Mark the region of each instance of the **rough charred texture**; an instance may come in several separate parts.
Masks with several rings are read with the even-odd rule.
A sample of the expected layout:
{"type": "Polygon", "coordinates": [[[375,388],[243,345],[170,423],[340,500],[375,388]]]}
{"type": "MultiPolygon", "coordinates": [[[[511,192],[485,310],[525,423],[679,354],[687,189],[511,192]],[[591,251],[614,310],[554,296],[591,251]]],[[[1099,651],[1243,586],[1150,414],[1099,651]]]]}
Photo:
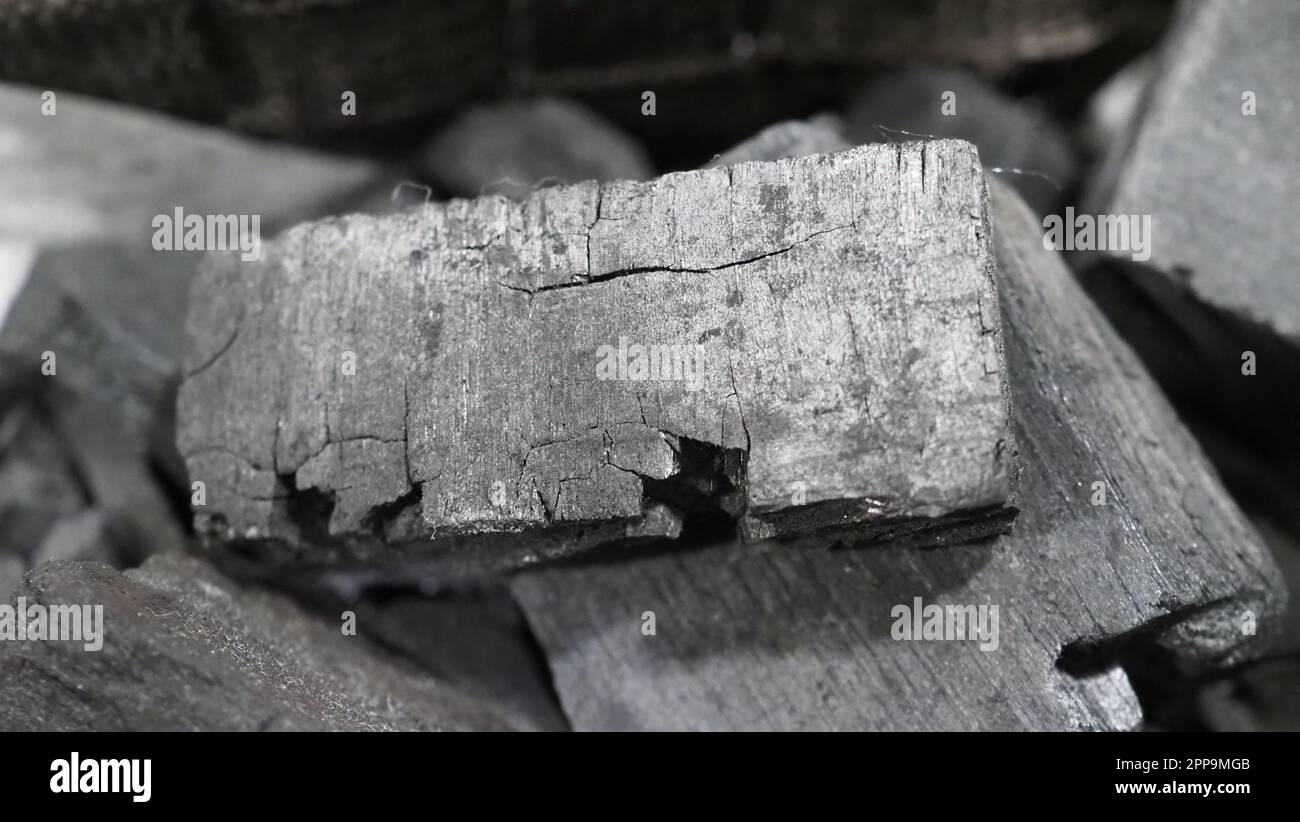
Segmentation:
{"type": "Polygon", "coordinates": [[[586,107],[554,97],[535,100],[510,102],[472,108],[441,132],[423,153],[423,167],[440,188],[460,197],[499,194],[519,199],[539,187],[584,181],[645,180],[654,173],[644,152],[632,139],[586,107]]]}
{"type": "Polygon", "coordinates": [[[344,636],[338,628],[313,621],[280,596],[237,589],[202,562],[174,553],[123,575],[99,563],[50,562],[29,573],[15,594],[26,606],[103,605],[102,649],[87,650],[85,641],[0,641],[0,730],[92,730],[100,731],[201,730],[467,730],[504,729],[508,726],[477,702],[371,649],[358,637],[344,636]]]}
{"type": "Polygon", "coordinates": [[[207,505],[196,510],[200,530],[222,539],[304,549],[296,560],[324,561],[348,554],[374,560],[410,559],[464,542],[496,543],[521,562],[612,540],[677,536],[684,520],[739,516],[750,538],[846,531],[861,539],[910,535],[929,543],[999,531],[1010,516],[1011,461],[984,184],[970,145],[935,141],[675,174],[647,183],[587,184],[539,191],[520,204],[498,197],[439,205],[382,220],[358,216],[299,226],[268,247],[261,263],[216,258],[197,284],[180,410],[179,444],[193,479],[207,483],[207,505]]]}
{"type": "Polygon", "coordinates": [[[56,4],[7,3],[0,20],[0,78],[82,91],[261,132],[305,136],[347,133],[415,122],[445,112],[462,101],[513,91],[615,91],[623,100],[607,107],[635,112],[635,98],[646,87],[669,93],[682,103],[664,112],[678,124],[713,114],[707,97],[687,98],[701,80],[758,81],[771,90],[773,74],[812,64],[840,69],[921,59],[974,63],[995,71],[1025,62],[1080,54],[1134,27],[1160,22],[1162,1],[1044,0],[916,4],[907,0],[726,1],[703,4],[682,0],[639,6],[617,3],[477,0],[279,0],[73,0],[56,4]],[[339,100],[346,89],[357,93],[356,117],[344,115],[339,100]],[[95,43],[96,59],[84,60],[85,43],[95,43]]]}
{"type": "Polygon", "coordinates": [[[547,654],[564,707],[576,729],[630,728],[1109,729],[1137,726],[1142,715],[1128,677],[1160,664],[1191,672],[1241,660],[1257,647],[1248,630],[1267,635],[1283,609],[1277,569],[1191,438],[1134,357],[1089,303],[1055,253],[1042,250],[1040,223],[1009,189],[993,180],[994,220],[1008,365],[1023,475],[1021,510],[1010,536],[943,550],[851,550],[813,539],[800,544],[733,545],[634,557],[620,563],[567,563],[520,572],[512,586],[547,654]],[[999,607],[996,649],[986,640],[914,641],[900,638],[898,605],[914,607],[918,596],[924,605],[999,607]],[[646,611],[654,611],[654,635],[645,635],[646,611]],[[1094,505],[1096,482],[1106,491],[1105,503],[1094,505]]]}

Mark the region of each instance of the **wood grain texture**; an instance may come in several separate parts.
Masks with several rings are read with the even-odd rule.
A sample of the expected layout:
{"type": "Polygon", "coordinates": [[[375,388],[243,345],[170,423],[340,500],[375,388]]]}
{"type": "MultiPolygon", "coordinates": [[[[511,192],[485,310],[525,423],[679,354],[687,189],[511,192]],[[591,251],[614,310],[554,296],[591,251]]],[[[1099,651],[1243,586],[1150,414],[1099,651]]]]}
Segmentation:
{"type": "Polygon", "coordinates": [[[678,536],[682,518],[699,505],[739,517],[750,538],[848,530],[863,539],[916,531],[932,542],[1004,529],[1012,474],[984,183],[973,147],[959,142],[929,142],[673,174],[645,183],[585,184],[539,191],[521,203],[495,197],[449,203],[383,219],[356,215],[297,227],[267,246],[260,263],[215,258],[196,284],[178,438],[192,477],[208,483],[208,506],[197,510],[199,528],[222,539],[259,541],[272,550],[318,542],[297,559],[398,559],[476,541],[493,545],[523,561],[628,538],[678,536]],[[675,367],[644,373],[635,366],[652,347],[675,367]]]}
{"type": "Polygon", "coordinates": [[[169,553],[123,575],[100,563],[50,562],[30,572],[13,596],[39,606],[96,604],[103,606],[102,649],[87,652],[82,641],[0,641],[0,729],[7,731],[93,730],[97,731],[264,730],[503,730],[509,727],[483,705],[377,651],[360,638],[343,636],[338,628],[309,618],[282,596],[237,588],[200,560],[169,553]]]}
{"type": "Polygon", "coordinates": [[[796,544],[725,545],[584,562],[578,560],[516,574],[512,588],[546,651],[561,699],[575,729],[1118,729],[1138,726],[1142,715],[1122,665],[1136,657],[1157,658],[1191,671],[1249,657],[1274,625],[1284,604],[1278,574],[1268,554],[1156,387],[1082,293],[1057,255],[1042,248],[1039,221],[1008,187],[990,180],[1008,365],[1021,463],[1021,511],[1010,534],[982,543],[941,549],[846,549],[818,539],[796,544]],[[926,604],[999,607],[999,644],[986,652],[976,640],[913,641],[893,639],[894,606],[912,605],[917,596],[926,604]],[[645,611],[655,613],[656,635],[641,633],[645,611]],[[1094,481],[1107,488],[1106,504],[1092,505],[1094,481]],[[1247,636],[1248,616],[1257,620],[1258,637],[1247,636]]]}

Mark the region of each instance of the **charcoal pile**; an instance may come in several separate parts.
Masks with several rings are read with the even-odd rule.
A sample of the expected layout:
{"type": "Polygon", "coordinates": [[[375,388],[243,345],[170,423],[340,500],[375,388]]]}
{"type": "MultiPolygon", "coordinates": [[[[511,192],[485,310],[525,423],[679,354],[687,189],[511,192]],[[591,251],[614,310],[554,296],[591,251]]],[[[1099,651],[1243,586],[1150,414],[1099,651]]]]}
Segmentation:
{"type": "Polygon", "coordinates": [[[905,3],[892,0],[635,4],[378,0],[80,0],[0,9],[0,730],[1100,730],[1274,730],[1300,727],[1300,439],[1300,260],[1288,234],[1300,179],[1298,7],[1286,0],[905,3]],[[67,59],[84,42],[98,42],[96,60],[67,59]]]}

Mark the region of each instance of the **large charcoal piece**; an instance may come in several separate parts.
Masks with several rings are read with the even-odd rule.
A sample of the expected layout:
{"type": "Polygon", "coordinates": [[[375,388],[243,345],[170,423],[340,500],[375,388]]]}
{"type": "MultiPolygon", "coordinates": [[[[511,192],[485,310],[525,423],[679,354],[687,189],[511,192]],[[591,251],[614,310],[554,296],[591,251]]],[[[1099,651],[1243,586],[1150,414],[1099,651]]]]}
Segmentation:
{"type": "Polygon", "coordinates": [[[1042,248],[1040,223],[1008,187],[990,182],[1009,375],[1022,473],[1021,510],[1010,535],[982,543],[942,549],[845,550],[816,539],[794,544],[735,545],[643,554],[619,563],[573,560],[517,574],[512,587],[548,654],[565,710],[576,729],[1111,729],[1136,727],[1143,717],[1126,672],[1162,666],[1191,673],[1249,657],[1284,608],[1277,571],[1252,528],[1229,499],[1204,457],[1133,356],[1086,299],[1057,255],[1042,248]],[[940,640],[929,641],[930,606],[941,607],[940,640]]]}
{"type": "Polygon", "coordinates": [[[489,708],[367,647],[365,641],[307,617],[282,596],[237,589],[202,562],[171,553],[123,575],[99,563],[50,562],[30,572],[11,600],[27,608],[26,639],[18,636],[15,614],[0,614],[15,634],[0,644],[0,731],[58,730],[488,730],[508,728],[489,708]],[[73,640],[30,639],[37,614],[74,613],[63,605],[91,615],[88,632],[73,640]],[[102,622],[94,618],[93,606],[102,606],[102,622]]]}
{"type": "Polygon", "coordinates": [[[354,216],[299,226],[268,245],[260,263],[219,256],[199,276],[189,323],[190,345],[179,405],[179,444],[192,478],[207,484],[206,505],[196,509],[201,532],[270,549],[269,557],[322,562],[344,557],[408,561],[469,542],[495,545],[519,562],[631,537],[674,537],[701,517],[739,517],[749,538],[843,531],[855,539],[961,540],[1002,530],[1012,513],[1012,467],[985,189],[977,157],[970,144],[939,141],[672,174],[647,183],[585,184],[539,191],[521,203],[495,197],[438,205],[383,219],[354,216]]]}

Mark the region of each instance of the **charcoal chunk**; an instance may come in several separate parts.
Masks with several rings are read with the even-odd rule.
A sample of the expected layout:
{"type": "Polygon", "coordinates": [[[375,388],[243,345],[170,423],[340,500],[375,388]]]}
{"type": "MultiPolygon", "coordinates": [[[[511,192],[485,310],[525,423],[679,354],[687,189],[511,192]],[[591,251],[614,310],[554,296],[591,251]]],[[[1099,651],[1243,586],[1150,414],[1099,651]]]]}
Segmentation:
{"type": "Polygon", "coordinates": [[[1259,651],[1281,616],[1285,601],[1277,568],[1194,442],[1135,358],[1087,300],[1056,253],[1043,250],[1038,219],[1005,185],[990,181],[1009,374],[1023,476],[1020,513],[1010,534],[988,542],[944,549],[854,550],[813,539],[797,544],[729,545],[636,555],[620,563],[573,560],[516,574],[511,585],[548,656],[563,705],[575,729],[904,729],[908,730],[1131,729],[1143,718],[1128,672],[1157,657],[1186,673],[1238,663],[1259,651]],[[986,630],[997,606],[997,632],[939,634],[947,640],[914,641],[910,625],[931,605],[965,614],[984,608],[986,630]]]}
{"type": "Polygon", "coordinates": [[[585,184],[536,192],[520,204],[498,197],[436,205],[385,219],[357,216],[299,226],[268,246],[261,262],[215,257],[196,286],[185,378],[180,393],[179,446],[193,479],[207,483],[207,506],[196,509],[198,528],[212,537],[260,545],[272,560],[413,559],[475,541],[523,563],[612,541],[679,536],[684,518],[709,508],[739,518],[747,538],[847,531],[864,540],[905,528],[934,543],[1000,531],[1012,514],[1012,466],[984,185],[972,146],[957,141],[862,148],[834,154],[672,174],[647,183],[585,184]]]}

